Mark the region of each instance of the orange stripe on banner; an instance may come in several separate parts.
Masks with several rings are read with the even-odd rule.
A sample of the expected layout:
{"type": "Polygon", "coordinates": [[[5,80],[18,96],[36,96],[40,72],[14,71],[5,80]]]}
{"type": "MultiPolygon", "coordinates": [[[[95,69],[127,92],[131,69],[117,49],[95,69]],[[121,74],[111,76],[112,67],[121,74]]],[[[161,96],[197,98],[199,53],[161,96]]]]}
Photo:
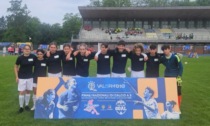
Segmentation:
{"type": "MultiPolygon", "coordinates": [[[[62,85],[60,89],[57,91],[57,95],[60,96],[60,94],[66,90],[64,86],[62,85]]],[[[65,77],[63,79],[66,83],[69,78],[65,77]]]]}
{"type": "Polygon", "coordinates": [[[160,114],[164,112],[164,104],[162,103],[158,103],[158,111],[160,114]]]}
{"type": "Polygon", "coordinates": [[[177,87],[176,78],[165,78],[165,82],[166,96],[166,101],[171,101],[172,100],[176,102],[176,105],[174,106],[174,110],[178,112],[180,111],[178,104],[178,100],[177,87]]]}
{"type": "Polygon", "coordinates": [[[58,85],[59,81],[59,78],[53,77],[39,77],[38,79],[37,88],[37,92],[36,96],[39,97],[43,96],[44,92],[48,90],[49,89],[56,89],[54,88],[58,85]]]}
{"type": "Polygon", "coordinates": [[[141,110],[133,110],[133,119],[143,119],[143,111],[141,110]]]}
{"type": "Polygon", "coordinates": [[[137,82],[138,82],[137,89],[138,89],[138,93],[142,98],[144,96],[144,92],[146,87],[150,87],[153,91],[154,89],[154,93],[153,98],[158,98],[158,88],[157,79],[155,78],[139,78],[137,82]]]}

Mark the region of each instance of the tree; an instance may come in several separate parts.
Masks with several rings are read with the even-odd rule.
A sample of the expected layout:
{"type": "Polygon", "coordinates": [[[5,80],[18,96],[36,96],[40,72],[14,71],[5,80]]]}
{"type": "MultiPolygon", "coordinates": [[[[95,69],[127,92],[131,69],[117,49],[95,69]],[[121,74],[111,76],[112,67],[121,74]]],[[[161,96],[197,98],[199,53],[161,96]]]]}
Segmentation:
{"type": "Polygon", "coordinates": [[[8,28],[6,32],[4,37],[9,41],[15,41],[13,42],[22,41],[26,41],[28,40],[28,36],[24,33],[26,33],[26,25],[29,18],[28,14],[31,12],[28,10],[26,5],[22,6],[24,7],[21,6],[22,2],[22,0],[11,0],[10,3],[11,3],[11,7],[6,10],[11,14],[7,16],[7,28],[8,28]]]}
{"type": "Polygon", "coordinates": [[[90,0],[90,6],[93,6],[98,7],[103,6],[100,4],[102,4],[100,0],[90,0]]]}
{"type": "Polygon", "coordinates": [[[63,28],[63,32],[64,42],[65,40],[67,42],[71,40],[71,37],[78,34],[80,30],[82,24],[82,20],[81,19],[78,15],[79,14],[66,13],[68,14],[65,14],[63,21],[64,19],[63,28]]]}
{"type": "Polygon", "coordinates": [[[7,27],[7,23],[5,17],[3,15],[0,19],[0,41],[4,40],[3,39],[4,32],[5,32],[7,27]]]}
{"type": "Polygon", "coordinates": [[[34,43],[32,44],[36,44],[39,43],[41,35],[40,29],[41,25],[41,24],[40,20],[36,17],[29,17],[29,18],[26,23],[26,30],[25,34],[28,38],[28,40],[30,40],[29,38],[31,38],[31,41],[34,43]]]}
{"type": "Polygon", "coordinates": [[[197,4],[200,6],[210,6],[210,1],[208,0],[197,0],[197,4]]]}

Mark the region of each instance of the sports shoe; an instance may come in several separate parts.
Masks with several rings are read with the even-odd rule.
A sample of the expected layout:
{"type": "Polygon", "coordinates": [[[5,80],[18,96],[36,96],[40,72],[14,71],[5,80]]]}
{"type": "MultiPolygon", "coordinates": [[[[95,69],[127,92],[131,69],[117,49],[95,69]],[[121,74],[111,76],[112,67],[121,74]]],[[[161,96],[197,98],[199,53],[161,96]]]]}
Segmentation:
{"type": "Polygon", "coordinates": [[[22,107],[18,110],[18,113],[22,113],[24,110],[22,107]]]}
{"type": "Polygon", "coordinates": [[[29,106],[25,106],[25,110],[27,111],[31,111],[30,110],[29,106]]]}
{"type": "Polygon", "coordinates": [[[31,111],[35,110],[35,106],[34,105],[31,109],[31,111]]]}

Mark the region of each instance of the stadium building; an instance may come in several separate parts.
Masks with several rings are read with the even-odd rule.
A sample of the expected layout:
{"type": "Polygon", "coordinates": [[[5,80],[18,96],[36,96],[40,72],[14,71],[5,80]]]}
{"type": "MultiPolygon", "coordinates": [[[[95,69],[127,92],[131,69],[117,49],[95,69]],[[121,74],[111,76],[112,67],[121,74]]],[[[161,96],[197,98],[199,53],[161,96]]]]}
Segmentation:
{"type": "Polygon", "coordinates": [[[200,7],[202,6],[196,7],[144,7],[87,7],[82,6],[78,7],[83,20],[83,25],[77,37],[72,39],[72,43],[84,42],[97,50],[99,43],[108,42],[111,48],[114,48],[115,44],[121,39],[127,42],[130,48],[134,43],[140,42],[145,44],[145,48],[146,50],[149,44],[153,43],[158,45],[159,51],[162,44],[167,43],[172,45],[172,50],[176,52],[187,53],[192,52],[196,52],[199,54],[203,54],[210,53],[209,49],[210,41],[210,6],[200,7]]]}

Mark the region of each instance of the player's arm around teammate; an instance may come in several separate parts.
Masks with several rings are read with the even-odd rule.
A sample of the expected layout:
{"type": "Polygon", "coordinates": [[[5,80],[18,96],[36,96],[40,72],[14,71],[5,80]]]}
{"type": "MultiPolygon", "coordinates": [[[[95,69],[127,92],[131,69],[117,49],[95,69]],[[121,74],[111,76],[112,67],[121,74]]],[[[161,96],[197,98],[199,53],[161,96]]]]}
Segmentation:
{"type": "Polygon", "coordinates": [[[64,54],[62,57],[62,65],[63,73],[63,77],[72,77],[76,76],[75,61],[75,56],[73,54],[74,52],[70,44],[64,44],[63,48],[64,54]]]}
{"type": "Polygon", "coordinates": [[[108,44],[106,43],[102,43],[101,46],[100,51],[96,52],[98,53],[96,54],[94,59],[96,60],[97,64],[97,77],[110,77],[110,62],[111,54],[109,49],[108,51],[108,44]]]}
{"type": "Polygon", "coordinates": [[[44,57],[45,51],[41,49],[38,49],[36,53],[37,55],[37,59],[35,61],[34,66],[33,81],[33,104],[34,104],[32,108],[30,109],[33,110],[35,109],[36,97],[36,93],[37,87],[38,77],[46,77],[47,75],[46,76],[47,68],[47,62],[45,58],[44,60],[44,57]]]}
{"type": "Polygon", "coordinates": [[[143,47],[144,46],[140,43],[138,43],[134,45],[133,51],[130,52],[129,57],[131,60],[131,77],[145,77],[144,70],[144,66],[145,62],[144,57],[145,59],[145,55],[142,54],[144,50],[143,47]]]}
{"type": "Polygon", "coordinates": [[[19,113],[22,113],[24,111],[23,107],[25,101],[25,110],[29,111],[30,109],[28,105],[29,105],[30,97],[30,91],[32,91],[33,87],[33,70],[34,62],[36,59],[36,57],[35,56],[31,54],[31,47],[29,45],[25,45],[23,48],[23,55],[20,55],[17,59],[14,68],[14,70],[16,78],[16,82],[18,83],[19,99],[19,104],[20,106],[19,113]]]}
{"type": "Polygon", "coordinates": [[[89,51],[87,51],[87,45],[83,43],[79,45],[78,48],[79,50],[74,53],[75,56],[77,60],[76,65],[76,76],[79,77],[88,77],[89,75],[89,68],[90,60],[94,59],[94,57],[96,53],[97,52],[90,52],[90,53],[88,56],[89,51]]]}

